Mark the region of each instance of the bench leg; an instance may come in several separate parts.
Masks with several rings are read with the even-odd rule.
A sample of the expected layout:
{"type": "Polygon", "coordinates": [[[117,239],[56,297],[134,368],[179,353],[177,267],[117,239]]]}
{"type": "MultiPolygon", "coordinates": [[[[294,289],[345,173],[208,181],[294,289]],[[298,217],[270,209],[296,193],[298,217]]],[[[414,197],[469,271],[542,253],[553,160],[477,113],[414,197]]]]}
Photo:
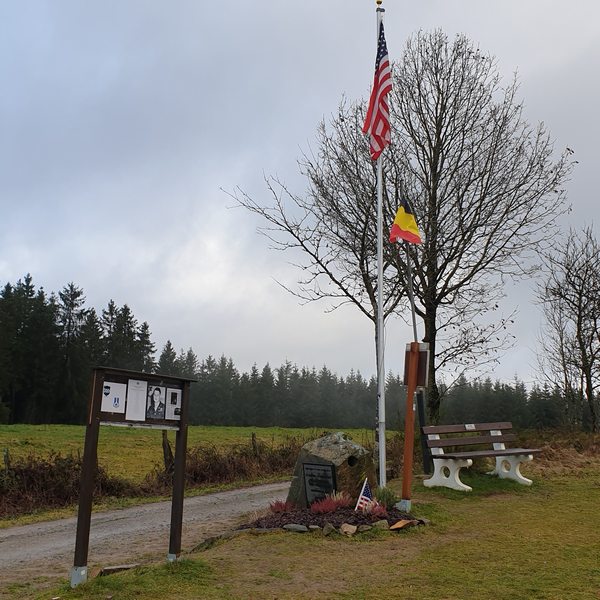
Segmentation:
{"type": "Polygon", "coordinates": [[[524,485],[532,485],[532,480],[524,477],[520,471],[520,464],[523,462],[527,462],[533,460],[533,455],[519,455],[517,456],[506,456],[496,457],[496,465],[494,470],[489,472],[488,474],[497,476],[500,478],[510,479],[524,485]]]}
{"type": "Polygon", "coordinates": [[[440,486],[467,492],[473,491],[471,487],[464,484],[460,479],[460,469],[464,467],[469,467],[473,464],[471,459],[433,459],[434,468],[434,472],[431,478],[423,481],[423,484],[427,487],[436,487],[440,486]]]}

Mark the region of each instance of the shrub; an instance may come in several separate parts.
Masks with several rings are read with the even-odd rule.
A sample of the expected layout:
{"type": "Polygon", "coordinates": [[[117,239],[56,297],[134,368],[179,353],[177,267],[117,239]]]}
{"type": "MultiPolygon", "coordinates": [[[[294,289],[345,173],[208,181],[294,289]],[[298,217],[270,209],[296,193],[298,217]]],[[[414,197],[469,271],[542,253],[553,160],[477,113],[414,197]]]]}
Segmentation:
{"type": "MultiPolygon", "coordinates": [[[[82,461],[81,456],[54,454],[44,458],[31,455],[24,459],[11,460],[8,468],[0,469],[0,517],[7,517],[32,512],[39,509],[56,508],[71,505],[78,499],[82,461]]],[[[133,496],[138,495],[134,486],[122,479],[109,476],[103,468],[99,467],[97,472],[94,497],[119,496],[133,496]]]]}
{"type": "Polygon", "coordinates": [[[295,506],[292,502],[285,501],[281,500],[277,500],[270,503],[269,508],[270,512],[275,513],[286,513],[294,510],[295,506]]]}
{"type": "Polygon", "coordinates": [[[395,493],[390,488],[386,487],[378,487],[375,491],[375,497],[379,504],[383,506],[390,511],[399,500],[395,493]]]}
{"type": "Polygon", "coordinates": [[[338,492],[333,492],[331,495],[332,498],[335,499],[338,504],[341,508],[349,507],[353,505],[353,500],[351,496],[345,491],[338,492]]]}
{"type": "Polygon", "coordinates": [[[345,492],[340,492],[338,493],[334,492],[328,495],[324,498],[316,501],[312,503],[310,508],[311,512],[316,514],[331,513],[335,512],[340,508],[345,508],[351,505],[353,499],[345,492]]]}
{"type": "MultiPolygon", "coordinates": [[[[258,479],[267,475],[276,475],[288,473],[293,469],[299,450],[305,441],[294,437],[290,437],[276,447],[254,439],[251,444],[238,444],[222,448],[212,444],[201,444],[189,449],[186,458],[186,484],[190,487],[209,484],[228,483],[241,480],[258,479]]],[[[157,466],[146,478],[142,487],[146,493],[160,493],[171,488],[172,474],[165,471],[162,466],[157,466]]]]}
{"type": "Polygon", "coordinates": [[[376,501],[370,501],[362,510],[363,513],[372,517],[382,519],[387,518],[387,512],[386,507],[380,504],[376,501]]]}
{"type": "MultiPolygon", "coordinates": [[[[74,504],[78,500],[82,460],[80,456],[52,454],[48,457],[30,456],[24,459],[14,460],[7,454],[4,460],[0,459],[0,518],[25,514],[36,510],[62,507],[74,504]]],[[[279,445],[269,444],[254,439],[253,444],[243,444],[222,448],[207,444],[188,449],[186,465],[186,484],[190,486],[258,479],[267,475],[289,474],[293,468],[300,448],[306,442],[300,438],[290,437],[279,445]]],[[[157,495],[171,492],[173,472],[166,472],[163,466],[157,464],[141,485],[134,485],[122,479],[109,476],[103,467],[98,467],[94,497],[98,498],[111,496],[122,497],[157,495]]]]}
{"type": "Polygon", "coordinates": [[[310,508],[311,512],[316,514],[331,513],[335,512],[339,507],[339,506],[335,500],[329,496],[325,496],[327,497],[315,501],[311,504],[310,508]]]}

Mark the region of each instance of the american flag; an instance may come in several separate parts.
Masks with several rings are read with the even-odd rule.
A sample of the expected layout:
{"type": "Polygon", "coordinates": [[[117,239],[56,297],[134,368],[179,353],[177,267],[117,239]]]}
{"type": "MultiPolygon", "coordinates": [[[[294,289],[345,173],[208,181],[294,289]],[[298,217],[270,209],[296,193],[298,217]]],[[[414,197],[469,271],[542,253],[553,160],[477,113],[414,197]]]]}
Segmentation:
{"type": "Polygon", "coordinates": [[[383,22],[380,21],[377,53],[373,88],[371,94],[367,114],[363,128],[363,133],[370,135],[370,151],[372,160],[377,160],[382,151],[391,141],[389,118],[389,109],[387,97],[392,88],[391,75],[391,69],[384,32],[383,22]]]}
{"type": "Polygon", "coordinates": [[[366,478],[364,483],[354,511],[361,510],[367,506],[371,502],[373,498],[371,490],[367,478],[366,478]]]}

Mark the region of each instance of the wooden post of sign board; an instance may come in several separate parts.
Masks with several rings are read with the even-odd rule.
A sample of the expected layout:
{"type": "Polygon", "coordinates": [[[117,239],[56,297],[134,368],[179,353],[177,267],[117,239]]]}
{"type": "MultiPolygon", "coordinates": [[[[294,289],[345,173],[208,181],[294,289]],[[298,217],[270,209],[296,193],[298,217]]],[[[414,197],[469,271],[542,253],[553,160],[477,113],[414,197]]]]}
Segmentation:
{"type": "Polygon", "coordinates": [[[173,491],[171,511],[171,517],[169,551],[167,557],[168,561],[173,562],[177,560],[181,553],[182,528],[184,495],[188,420],[190,393],[190,381],[185,381],[182,396],[182,402],[179,428],[176,434],[175,453],[175,458],[173,478],[173,491]]]}
{"type": "Polygon", "coordinates": [[[99,416],[102,399],[102,394],[104,378],[104,371],[95,369],[92,376],[92,390],[87,421],[80,486],[75,550],[73,567],[71,573],[71,588],[87,581],[87,566],[93,494],[95,485],[97,466],[97,450],[100,422],[99,416]]]}

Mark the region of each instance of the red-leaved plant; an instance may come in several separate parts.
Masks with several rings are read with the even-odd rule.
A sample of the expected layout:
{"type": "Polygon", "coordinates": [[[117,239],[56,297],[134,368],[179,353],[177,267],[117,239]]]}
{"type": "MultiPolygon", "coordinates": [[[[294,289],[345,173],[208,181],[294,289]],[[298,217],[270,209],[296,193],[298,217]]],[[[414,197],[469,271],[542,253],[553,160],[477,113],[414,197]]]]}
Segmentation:
{"type": "Polygon", "coordinates": [[[352,504],[352,497],[347,493],[343,491],[341,492],[335,492],[328,494],[325,498],[313,502],[310,508],[312,513],[319,514],[328,513],[332,513],[341,508],[346,508],[352,504]]]}
{"type": "Polygon", "coordinates": [[[272,513],[284,513],[292,511],[295,507],[293,503],[291,502],[281,500],[277,500],[270,503],[269,508],[272,513]]]}

